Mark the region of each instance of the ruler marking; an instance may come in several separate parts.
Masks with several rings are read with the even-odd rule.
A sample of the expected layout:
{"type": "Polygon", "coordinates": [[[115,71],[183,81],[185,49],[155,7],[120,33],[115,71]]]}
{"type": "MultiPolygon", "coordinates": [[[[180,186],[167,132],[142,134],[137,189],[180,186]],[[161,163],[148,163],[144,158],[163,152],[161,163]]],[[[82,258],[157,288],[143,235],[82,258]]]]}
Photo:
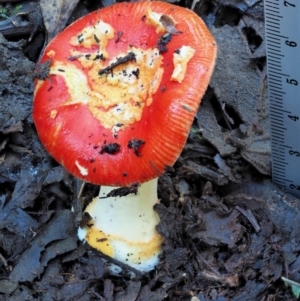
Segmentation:
{"type": "Polygon", "coordinates": [[[284,187],[286,183],[284,179],[281,177],[283,176],[281,173],[281,176],[274,176],[273,181],[273,182],[279,186],[280,188],[281,186],[284,187]]]}
{"type": "Polygon", "coordinates": [[[279,77],[275,78],[271,77],[268,79],[268,83],[271,83],[269,82],[274,83],[278,83],[282,84],[281,80],[282,78],[283,77],[279,77]]]}
{"type": "Polygon", "coordinates": [[[276,177],[276,179],[274,176],[273,182],[280,186],[283,186],[284,187],[286,183],[285,179],[276,177]],[[285,184],[279,184],[283,182],[285,184]]]}
{"type": "Polygon", "coordinates": [[[267,51],[267,53],[270,53],[276,55],[277,57],[281,57],[279,56],[283,57],[285,56],[276,52],[271,51],[267,51]]]}
{"type": "Polygon", "coordinates": [[[277,26],[279,30],[280,28],[279,24],[280,25],[279,19],[278,21],[277,19],[275,23],[275,21],[268,21],[268,22],[267,26],[268,24],[269,28],[271,23],[273,27],[275,24],[276,28],[277,26]]]}
{"type": "MultiPolygon", "coordinates": [[[[271,30],[270,35],[271,33],[274,37],[275,36],[283,38],[288,39],[288,38],[289,37],[280,35],[274,34],[271,30]]],[[[268,31],[265,32],[268,34],[268,31]]]]}
{"type": "Polygon", "coordinates": [[[271,131],[271,135],[277,139],[279,141],[280,140],[283,144],[283,138],[284,140],[283,135],[280,135],[276,133],[272,132],[271,131]]]}
{"type": "Polygon", "coordinates": [[[265,5],[266,6],[274,6],[274,5],[278,6],[278,10],[279,8],[279,3],[275,3],[275,1],[268,1],[266,0],[265,5]]]}
{"type": "Polygon", "coordinates": [[[275,163],[285,165],[288,163],[284,161],[282,161],[282,157],[281,155],[280,161],[279,161],[275,159],[274,158],[274,162],[277,162],[275,163]]]}
{"type": "Polygon", "coordinates": [[[281,48],[272,48],[270,47],[268,51],[271,53],[275,53],[278,54],[278,55],[282,53],[281,50],[281,48]]]}
{"type": "Polygon", "coordinates": [[[272,118],[272,122],[275,123],[273,122],[277,122],[277,124],[279,124],[283,125],[284,124],[283,120],[279,120],[272,118]]]}
{"type": "MultiPolygon", "coordinates": [[[[268,59],[269,57],[274,58],[279,60],[283,60],[281,59],[285,56],[281,55],[276,55],[270,54],[268,55],[268,59]],[[281,56],[282,58],[279,57],[281,56]]],[[[269,77],[271,75],[270,73],[269,77]]]]}
{"type": "Polygon", "coordinates": [[[278,131],[282,132],[283,131],[288,129],[284,127],[279,126],[281,127],[277,126],[275,127],[277,128],[274,128],[272,124],[271,123],[271,127],[269,127],[273,130],[276,129],[274,130],[278,131]]]}
{"type": "Polygon", "coordinates": [[[285,92],[278,90],[273,89],[275,88],[269,88],[269,90],[277,93],[285,94],[285,92]]]}
{"type": "MultiPolygon", "coordinates": [[[[280,87],[277,86],[279,85],[275,85],[269,84],[269,87],[276,88],[278,87],[279,89],[280,87]]],[[[282,86],[281,83],[280,86],[282,86]]]]}
{"type": "Polygon", "coordinates": [[[292,149],[292,147],[286,145],[282,145],[286,148],[292,149]]]}
{"type": "Polygon", "coordinates": [[[273,6],[275,5],[266,4],[265,7],[266,11],[271,11],[271,9],[273,13],[277,13],[278,15],[280,14],[280,10],[279,7],[273,6]]]}
{"type": "Polygon", "coordinates": [[[280,28],[277,26],[272,25],[268,25],[269,29],[273,32],[280,33],[280,28]]]}
{"type": "Polygon", "coordinates": [[[274,176],[282,177],[283,175],[282,171],[281,170],[275,171],[274,170],[274,166],[272,169],[272,174],[274,174],[274,176]]]}
{"type": "Polygon", "coordinates": [[[277,145],[279,140],[280,140],[280,144],[284,143],[283,138],[284,137],[283,134],[273,133],[275,132],[271,131],[272,136],[273,136],[278,140],[277,143],[277,145]]]}
{"type": "Polygon", "coordinates": [[[278,153],[273,154],[275,153],[272,153],[272,156],[276,158],[280,158],[279,159],[281,163],[282,157],[284,154],[284,152],[276,152],[278,153]]]}
{"type": "Polygon", "coordinates": [[[282,65],[281,60],[278,58],[274,59],[276,58],[270,58],[272,59],[268,59],[268,63],[271,62],[277,63],[281,65],[282,65]]]}
{"type": "Polygon", "coordinates": [[[267,43],[270,43],[272,40],[280,42],[281,39],[278,37],[267,37],[266,39],[267,43]]]}
{"type": "Polygon", "coordinates": [[[281,62],[276,61],[276,63],[272,60],[273,61],[269,60],[268,62],[268,66],[274,66],[281,67],[281,62]]]}
{"type": "Polygon", "coordinates": [[[281,113],[279,111],[278,113],[277,107],[278,106],[274,107],[270,107],[270,114],[276,115],[280,115],[278,116],[283,117],[281,113]]]}
{"type": "Polygon", "coordinates": [[[277,46],[279,45],[277,44],[281,41],[267,41],[268,45],[277,46]]]}
{"type": "Polygon", "coordinates": [[[267,36],[266,41],[273,40],[275,40],[280,42],[282,38],[288,39],[287,38],[287,37],[280,35],[274,34],[274,36],[270,37],[271,36],[267,36]]]}
{"type": "Polygon", "coordinates": [[[282,136],[284,136],[284,131],[287,129],[279,129],[277,130],[273,128],[271,130],[272,134],[276,134],[282,136]]]}
{"type": "Polygon", "coordinates": [[[285,182],[284,182],[280,180],[274,180],[276,179],[273,180],[274,184],[278,184],[276,185],[282,189],[284,189],[285,185],[285,182]]]}
{"type": "Polygon", "coordinates": [[[276,82],[278,83],[269,83],[269,87],[272,87],[281,89],[282,83],[276,82]]]}
{"type": "Polygon", "coordinates": [[[273,113],[278,112],[282,112],[286,113],[291,114],[291,112],[285,110],[281,110],[277,109],[276,111],[272,110],[273,109],[272,107],[270,111],[273,113]]]}
{"type": "Polygon", "coordinates": [[[279,141],[277,138],[273,137],[271,137],[272,145],[271,143],[272,147],[272,153],[274,148],[275,149],[277,146],[277,145],[281,145],[279,144],[283,143],[283,141],[279,141]]]}
{"type": "MultiPolygon", "coordinates": [[[[281,171],[283,169],[280,167],[275,167],[274,165],[273,170],[281,171]]],[[[279,160],[281,160],[281,157],[279,157],[279,160]]],[[[274,156],[273,157],[274,159],[274,156]]]]}
{"type": "Polygon", "coordinates": [[[266,4],[265,7],[267,7],[271,8],[275,10],[278,10],[278,14],[279,12],[279,5],[274,4],[276,3],[271,3],[270,1],[270,4],[266,4]]]}
{"type": "Polygon", "coordinates": [[[268,80],[269,85],[272,84],[280,85],[281,87],[282,83],[283,82],[273,80],[271,79],[268,80]]]}
{"type": "Polygon", "coordinates": [[[276,182],[274,183],[280,186],[284,186],[286,182],[282,176],[284,176],[285,172],[284,172],[282,173],[280,174],[282,175],[278,175],[274,176],[273,182],[276,182]]]}
{"type": "Polygon", "coordinates": [[[272,52],[268,57],[269,58],[270,57],[276,59],[281,60],[283,59],[279,57],[281,56],[284,57],[282,56],[284,55],[275,53],[275,56],[272,52]]]}
{"type": "Polygon", "coordinates": [[[291,114],[291,112],[290,111],[282,110],[278,109],[277,111],[278,111],[291,114]]]}
{"type": "Polygon", "coordinates": [[[270,17],[267,19],[278,20],[278,18],[284,18],[280,15],[269,13],[268,13],[268,16],[272,16],[274,17],[270,17]]]}
{"type": "Polygon", "coordinates": [[[280,34],[280,28],[281,27],[270,24],[266,24],[267,28],[268,29],[269,29],[279,34],[280,34]],[[275,29],[277,30],[274,30],[275,29]]]}
{"type": "Polygon", "coordinates": [[[281,176],[282,174],[282,167],[279,167],[279,165],[276,169],[275,166],[273,166],[272,171],[278,172],[279,174],[277,175],[281,176]]]}
{"type": "MultiPolygon", "coordinates": [[[[281,88],[282,84],[278,84],[276,87],[280,86],[281,89],[282,87],[281,88]]],[[[282,100],[278,102],[277,100],[278,103],[282,103],[282,100]]],[[[273,86],[269,84],[269,87],[271,87],[273,86]]],[[[273,82],[273,84],[274,84],[274,83],[273,82]]]]}
{"type": "Polygon", "coordinates": [[[280,59],[276,59],[272,58],[273,59],[268,59],[268,62],[274,62],[280,64],[281,64],[281,60],[280,59]]]}
{"type": "Polygon", "coordinates": [[[270,59],[268,65],[271,66],[281,67],[281,63],[279,62],[274,62],[271,60],[270,59]]]}
{"type": "MultiPolygon", "coordinates": [[[[270,92],[270,97],[276,96],[281,97],[282,97],[282,95],[272,92],[271,94],[270,92]]],[[[282,98],[281,99],[282,101],[282,98]]]]}
{"type": "Polygon", "coordinates": [[[271,47],[267,48],[270,49],[272,51],[276,51],[276,53],[279,52],[277,53],[281,53],[281,47],[275,47],[277,48],[271,47]]]}
{"type": "Polygon", "coordinates": [[[273,130],[278,131],[282,132],[282,130],[287,130],[287,128],[282,127],[278,127],[277,125],[276,129],[275,129],[271,127],[272,131],[275,131],[273,130]]]}
{"type": "Polygon", "coordinates": [[[289,76],[287,75],[282,73],[274,72],[274,74],[278,74],[284,76],[289,76]]]}
{"type": "Polygon", "coordinates": [[[275,134],[277,133],[271,133],[272,137],[273,137],[278,140],[276,140],[278,144],[279,143],[284,143],[283,139],[285,138],[281,135],[282,136],[275,134]]]}
{"type": "Polygon", "coordinates": [[[277,68],[269,66],[268,68],[271,70],[279,71],[283,71],[282,70],[281,68],[277,68]]]}
{"type": "Polygon", "coordinates": [[[273,179],[273,182],[279,186],[279,187],[284,188],[285,184],[285,181],[284,181],[280,179],[273,179]]]}
{"type": "MultiPolygon", "coordinates": [[[[277,155],[279,156],[275,156],[274,154],[272,154],[272,158],[274,158],[281,161],[282,158],[282,154],[281,156],[277,155]]],[[[276,169],[275,166],[274,169],[276,169]]]]}
{"type": "Polygon", "coordinates": [[[277,118],[282,116],[283,115],[275,110],[279,107],[277,105],[276,107],[272,107],[273,111],[269,114],[271,115],[272,113],[272,116],[277,117],[277,118]]]}
{"type": "Polygon", "coordinates": [[[285,136],[272,132],[271,133],[272,137],[274,137],[278,139],[278,141],[281,141],[279,142],[284,143],[283,138],[285,136]]]}
{"type": "Polygon", "coordinates": [[[276,88],[281,88],[282,84],[283,83],[272,83],[270,84],[269,82],[269,87],[276,88]]]}
{"type": "Polygon", "coordinates": [[[266,25],[272,30],[272,32],[280,33],[280,28],[278,24],[270,24],[266,25]]]}
{"type": "Polygon", "coordinates": [[[273,120],[273,124],[277,124],[279,126],[283,126],[283,122],[282,124],[277,122],[274,122],[273,120]]]}
{"type": "Polygon", "coordinates": [[[287,165],[287,163],[283,164],[283,163],[276,162],[277,167],[278,166],[282,166],[283,168],[287,167],[284,165],[287,165]]]}
{"type": "Polygon", "coordinates": [[[270,12],[273,12],[279,14],[280,13],[277,8],[274,10],[270,8],[266,8],[265,10],[267,15],[268,13],[268,16],[270,12]]]}
{"type": "MultiPolygon", "coordinates": [[[[280,119],[280,117],[283,118],[282,116],[281,117],[281,113],[279,116],[275,116],[275,114],[270,114],[272,120],[275,120],[280,121],[279,117],[280,119]]],[[[282,118],[282,123],[283,121],[283,120],[282,118]]]]}
{"type": "Polygon", "coordinates": [[[276,177],[281,178],[283,175],[284,177],[285,172],[282,170],[274,170],[274,166],[272,169],[272,175],[274,172],[274,176],[278,176],[276,177]]]}
{"type": "Polygon", "coordinates": [[[287,167],[284,165],[282,165],[276,162],[277,166],[282,167],[280,168],[285,169],[287,167]]]}
{"type": "Polygon", "coordinates": [[[271,75],[268,76],[270,80],[271,79],[273,78],[274,79],[280,79],[281,81],[282,77],[282,76],[271,75]]]}
{"type": "Polygon", "coordinates": [[[281,13],[279,11],[279,7],[278,6],[274,6],[274,3],[269,3],[271,4],[266,4],[265,6],[268,10],[268,8],[273,10],[279,13],[277,14],[281,13]]]}
{"type": "Polygon", "coordinates": [[[278,96],[279,97],[283,95],[281,94],[279,94],[275,92],[271,92],[273,93],[270,93],[270,97],[274,96],[278,96]]]}
{"type": "MultiPolygon", "coordinates": [[[[277,1],[278,2],[280,0],[273,0],[271,1],[267,0],[264,2],[269,3],[274,4],[272,3],[277,4],[273,2],[277,1]]],[[[278,5],[279,5],[279,4],[278,3],[278,5]]]]}
{"type": "Polygon", "coordinates": [[[283,117],[282,114],[281,115],[279,111],[278,113],[277,106],[272,105],[270,108],[271,111],[272,109],[271,113],[274,114],[278,115],[282,117],[283,117]]]}

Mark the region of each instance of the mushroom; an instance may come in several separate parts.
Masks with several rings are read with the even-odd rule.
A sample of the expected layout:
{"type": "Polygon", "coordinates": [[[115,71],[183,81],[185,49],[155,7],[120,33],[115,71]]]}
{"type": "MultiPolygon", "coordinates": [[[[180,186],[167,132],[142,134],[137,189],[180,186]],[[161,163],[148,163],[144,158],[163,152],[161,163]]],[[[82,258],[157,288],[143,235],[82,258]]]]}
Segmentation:
{"type": "Polygon", "coordinates": [[[84,239],[93,247],[108,255],[142,271],[148,271],[154,268],[158,261],[158,256],[163,238],[154,230],[160,219],[152,207],[157,203],[157,179],[168,166],[172,166],[180,154],[201,99],[208,85],[216,59],[216,45],[212,36],[200,18],[192,11],[164,2],[154,1],[149,2],[119,3],[91,13],[76,21],[55,37],[45,49],[40,64],[49,64],[49,74],[35,81],[33,117],[40,140],[48,152],[73,175],[82,180],[101,186],[99,196],[85,209],[92,217],[87,228],[79,230],[79,236],[84,239]]]}

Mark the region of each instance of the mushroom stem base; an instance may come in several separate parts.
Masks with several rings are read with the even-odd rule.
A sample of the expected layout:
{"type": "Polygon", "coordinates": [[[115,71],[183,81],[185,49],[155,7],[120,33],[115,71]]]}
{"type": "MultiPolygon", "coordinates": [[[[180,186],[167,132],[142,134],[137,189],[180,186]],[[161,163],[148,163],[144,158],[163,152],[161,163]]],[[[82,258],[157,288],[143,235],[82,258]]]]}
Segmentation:
{"type": "Polygon", "coordinates": [[[146,272],[152,270],[158,262],[158,256],[160,252],[160,246],[163,240],[161,236],[156,232],[155,228],[159,221],[158,214],[153,210],[153,206],[158,202],[157,195],[157,178],[141,185],[138,190],[137,194],[130,194],[126,196],[118,197],[106,197],[106,195],[117,187],[112,187],[102,186],[98,196],[89,204],[85,211],[91,215],[92,220],[86,229],[79,229],[79,238],[84,239],[93,247],[107,255],[131,266],[141,271],[146,272]]]}

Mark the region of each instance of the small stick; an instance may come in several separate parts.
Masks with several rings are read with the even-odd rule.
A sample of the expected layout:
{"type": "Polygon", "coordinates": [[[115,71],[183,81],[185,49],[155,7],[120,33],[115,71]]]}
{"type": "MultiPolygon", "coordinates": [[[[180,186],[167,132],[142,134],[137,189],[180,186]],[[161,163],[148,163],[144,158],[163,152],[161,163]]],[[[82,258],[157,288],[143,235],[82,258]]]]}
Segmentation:
{"type": "Polygon", "coordinates": [[[0,259],[2,262],[7,271],[9,271],[8,265],[6,260],[0,252],[0,259]]]}
{"type": "Polygon", "coordinates": [[[74,179],[73,186],[74,191],[73,194],[73,205],[75,216],[75,225],[78,226],[79,226],[82,220],[82,209],[83,205],[82,198],[82,193],[86,182],[83,182],[77,179],[74,179]]]}
{"type": "Polygon", "coordinates": [[[236,209],[239,211],[247,218],[254,228],[256,232],[259,232],[261,228],[260,227],[256,219],[253,214],[250,210],[245,210],[242,208],[238,206],[236,206],[236,209]]]}

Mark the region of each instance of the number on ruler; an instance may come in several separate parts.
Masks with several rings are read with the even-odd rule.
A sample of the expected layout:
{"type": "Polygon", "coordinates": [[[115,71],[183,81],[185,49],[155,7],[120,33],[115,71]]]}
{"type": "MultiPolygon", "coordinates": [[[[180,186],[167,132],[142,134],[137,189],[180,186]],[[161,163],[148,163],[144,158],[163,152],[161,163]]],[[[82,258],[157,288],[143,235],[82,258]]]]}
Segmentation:
{"type": "Polygon", "coordinates": [[[286,79],[286,82],[290,84],[298,86],[296,85],[298,85],[298,81],[294,79],[286,79]]]}
{"type": "Polygon", "coordinates": [[[289,115],[288,114],[288,118],[289,118],[294,121],[298,121],[299,120],[299,116],[289,115]]]}
{"type": "Polygon", "coordinates": [[[284,1],[284,6],[290,6],[295,7],[295,4],[289,3],[288,1],[284,1]]]}
{"type": "Polygon", "coordinates": [[[293,189],[300,190],[300,185],[290,184],[290,188],[293,189]]]}
{"type": "Polygon", "coordinates": [[[287,45],[291,47],[296,47],[297,45],[297,43],[293,41],[286,40],[285,43],[287,45]]]}
{"type": "Polygon", "coordinates": [[[297,151],[290,150],[289,153],[289,154],[293,156],[294,154],[296,157],[300,157],[300,153],[297,151]]]}

